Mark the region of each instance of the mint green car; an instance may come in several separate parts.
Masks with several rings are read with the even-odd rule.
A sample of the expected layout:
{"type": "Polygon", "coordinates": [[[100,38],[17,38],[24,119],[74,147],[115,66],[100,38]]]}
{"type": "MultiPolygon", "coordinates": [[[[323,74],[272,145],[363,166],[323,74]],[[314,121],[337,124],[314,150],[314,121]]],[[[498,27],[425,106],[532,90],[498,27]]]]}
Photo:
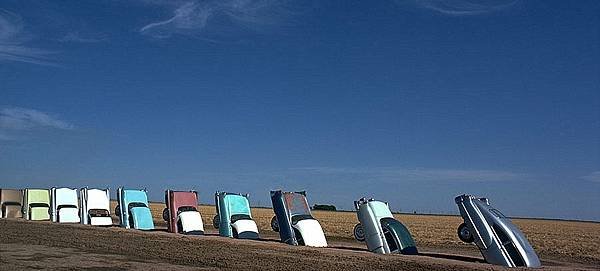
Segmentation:
{"type": "Polygon", "coordinates": [[[50,220],[50,193],[48,189],[25,189],[23,193],[24,197],[23,202],[23,217],[28,220],[50,220]]]}

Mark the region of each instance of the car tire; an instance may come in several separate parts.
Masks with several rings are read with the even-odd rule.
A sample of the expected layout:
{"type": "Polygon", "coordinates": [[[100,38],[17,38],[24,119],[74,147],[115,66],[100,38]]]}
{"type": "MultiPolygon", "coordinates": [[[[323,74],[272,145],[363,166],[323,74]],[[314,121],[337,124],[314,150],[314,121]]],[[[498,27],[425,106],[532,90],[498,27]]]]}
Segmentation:
{"type": "Polygon", "coordinates": [[[167,208],[165,208],[162,213],[163,220],[168,222],[170,217],[169,209],[167,208]]]}
{"type": "Polygon", "coordinates": [[[463,223],[458,227],[457,232],[457,234],[460,240],[466,243],[471,243],[474,241],[474,237],[471,230],[469,228],[465,223],[463,223]]]}
{"type": "Polygon", "coordinates": [[[354,226],[353,235],[356,240],[361,242],[365,241],[365,234],[364,229],[360,223],[359,223],[354,226]]]}
{"type": "Polygon", "coordinates": [[[120,209],[120,205],[116,205],[115,210],[115,215],[120,217],[121,214],[120,209]]]}
{"type": "Polygon", "coordinates": [[[217,229],[219,229],[220,222],[220,218],[218,214],[214,216],[213,219],[213,223],[212,223],[214,228],[217,229]]]}
{"type": "Polygon", "coordinates": [[[271,220],[271,224],[270,222],[272,230],[276,232],[279,232],[279,227],[278,222],[276,216],[272,216],[274,217],[271,220]]]}

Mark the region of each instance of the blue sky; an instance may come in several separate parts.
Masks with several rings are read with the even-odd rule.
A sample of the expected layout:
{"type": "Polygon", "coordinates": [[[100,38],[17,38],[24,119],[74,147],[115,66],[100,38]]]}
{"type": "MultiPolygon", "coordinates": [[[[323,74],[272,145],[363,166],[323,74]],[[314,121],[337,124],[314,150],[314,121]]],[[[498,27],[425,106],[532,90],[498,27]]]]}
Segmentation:
{"type": "Polygon", "coordinates": [[[507,215],[600,220],[600,107],[600,1],[505,1],[435,0],[411,1],[263,1],[241,0],[201,1],[79,1],[70,3],[7,0],[0,3],[0,183],[2,187],[109,186],[147,187],[152,198],[159,201],[165,188],[199,190],[203,202],[211,202],[215,190],[250,193],[253,205],[269,205],[268,190],[278,188],[289,190],[307,189],[311,203],[332,203],[347,210],[358,197],[366,196],[388,201],[393,210],[444,213],[457,213],[452,197],[464,193],[486,196],[507,215]]]}

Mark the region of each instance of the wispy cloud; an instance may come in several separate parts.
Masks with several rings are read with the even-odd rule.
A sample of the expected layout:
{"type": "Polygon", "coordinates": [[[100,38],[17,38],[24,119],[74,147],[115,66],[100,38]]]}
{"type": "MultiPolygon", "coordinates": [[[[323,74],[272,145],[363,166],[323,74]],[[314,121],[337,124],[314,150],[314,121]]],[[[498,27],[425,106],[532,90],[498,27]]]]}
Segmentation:
{"type": "Polygon", "coordinates": [[[0,110],[0,140],[8,140],[15,139],[15,133],[20,131],[36,129],[37,128],[49,128],[67,130],[75,129],[73,125],[47,113],[32,109],[13,107],[8,108],[4,108],[0,110]]]}
{"type": "Polygon", "coordinates": [[[588,175],[581,177],[581,179],[592,182],[596,182],[600,183],[600,171],[596,171],[594,172],[593,172],[588,175]]]}
{"type": "Polygon", "coordinates": [[[78,32],[70,32],[61,38],[57,41],[63,42],[67,42],[88,43],[94,43],[103,42],[108,40],[108,37],[105,35],[95,35],[85,34],[85,35],[78,32]]]}
{"type": "MultiPolygon", "coordinates": [[[[521,1],[519,0],[411,0],[409,1],[420,7],[432,10],[446,15],[457,16],[477,15],[506,9],[511,7],[521,1]]],[[[406,1],[396,1],[399,3],[406,3],[406,1]]]]}
{"type": "Polygon", "coordinates": [[[242,29],[256,29],[262,26],[275,24],[281,16],[285,13],[285,5],[287,1],[267,0],[207,0],[203,1],[167,1],[176,5],[167,4],[163,1],[151,1],[146,3],[148,3],[172,10],[172,16],[164,20],[147,24],[140,29],[140,33],[157,38],[167,38],[175,34],[197,35],[200,36],[208,34],[226,34],[226,30],[231,28],[242,29]]]}
{"type": "Polygon", "coordinates": [[[0,61],[13,61],[44,65],[54,65],[50,60],[48,56],[52,53],[51,52],[41,49],[30,47],[25,45],[27,38],[24,37],[23,28],[23,23],[21,17],[16,14],[0,9],[0,61]]]}
{"type": "Polygon", "coordinates": [[[388,167],[355,168],[317,167],[308,167],[306,168],[296,168],[295,170],[311,174],[322,175],[352,176],[356,178],[362,178],[366,180],[374,180],[395,182],[396,181],[404,181],[427,182],[433,181],[472,182],[487,182],[510,181],[522,180],[527,177],[525,174],[503,171],[491,170],[475,170],[453,169],[412,169],[388,167]]]}

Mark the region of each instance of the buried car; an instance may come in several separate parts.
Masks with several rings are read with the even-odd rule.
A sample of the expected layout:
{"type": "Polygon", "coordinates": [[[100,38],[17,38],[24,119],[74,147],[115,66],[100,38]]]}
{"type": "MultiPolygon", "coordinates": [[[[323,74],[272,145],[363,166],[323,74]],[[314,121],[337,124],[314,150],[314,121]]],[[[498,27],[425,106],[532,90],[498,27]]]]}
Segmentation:
{"type": "Polygon", "coordinates": [[[369,251],[381,254],[396,253],[414,255],[418,253],[415,243],[408,229],[399,221],[394,218],[387,203],[370,199],[362,198],[354,202],[359,222],[354,228],[354,237],[359,241],[366,241],[367,245],[369,251]]]}
{"type": "Polygon", "coordinates": [[[167,223],[169,232],[176,233],[180,233],[194,235],[200,235],[204,234],[204,227],[201,215],[197,209],[198,203],[198,196],[196,191],[181,191],[165,190],[165,201],[166,207],[163,211],[163,218],[167,223]]]}
{"type": "Polygon", "coordinates": [[[65,223],[79,223],[80,221],[78,203],[78,196],[77,189],[65,188],[57,188],[53,187],[50,191],[51,193],[51,211],[50,215],[52,222],[65,223]]]}
{"type": "Polygon", "coordinates": [[[23,195],[21,190],[11,189],[0,189],[0,203],[1,207],[0,214],[0,218],[22,218],[22,209],[23,195]]]}
{"type": "Polygon", "coordinates": [[[120,219],[120,226],[126,228],[132,228],[142,230],[154,230],[154,224],[147,197],[147,192],[145,189],[141,190],[135,189],[126,189],[120,186],[117,191],[117,205],[115,209],[115,213],[120,219]]]}
{"type": "Polygon", "coordinates": [[[256,222],[252,219],[250,207],[247,193],[246,195],[216,191],[215,196],[216,215],[213,220],[213,226],[219,229],[219,236],[238,238],[241,239],[259,239],[258,229],[256,222]]]}
{"type": "Polygon", "coordinates": [[[271,226],[274,231],[278,231],[282,242],[292,245],[303,245],[317,247],[327,247],[327,242],[321,226],[317,220],[313,218],[306,197],[306,191],[296,192],[285,192],[278,190],[276,191],[271,191],[271,198],[275,215],[271,221],[271,226]]]}
{"type": "Polygon", "coordinates": [[[28,220],[50,220],[50,195],[49,190],[45,189],[25,189],[23,193],[23,204],[22,209],[23,217],[28,220]]]}
{"type": "Polygon", "coordinates": [[[80,206],[81,224],[101,226],[110,226],[113,224],[110,212],[110,193],[108,188],[103,190],[101,189],[90,189],[86,187],[81,189],[80,190],[80,206]]]}
{"type": "Polygon", "coordinates": [[[458,228],[458,236],[460,240],[469,243],[475,243],[488,263],[493,264],[511,267],[540,267],[541,264],[537,255],[523,233],[506,217],[496,209],[491,206],[486,198],[479,198],[469,195],[456,196],[455,201],[458,206],[461,215],[464,221],[458,228]]]}

